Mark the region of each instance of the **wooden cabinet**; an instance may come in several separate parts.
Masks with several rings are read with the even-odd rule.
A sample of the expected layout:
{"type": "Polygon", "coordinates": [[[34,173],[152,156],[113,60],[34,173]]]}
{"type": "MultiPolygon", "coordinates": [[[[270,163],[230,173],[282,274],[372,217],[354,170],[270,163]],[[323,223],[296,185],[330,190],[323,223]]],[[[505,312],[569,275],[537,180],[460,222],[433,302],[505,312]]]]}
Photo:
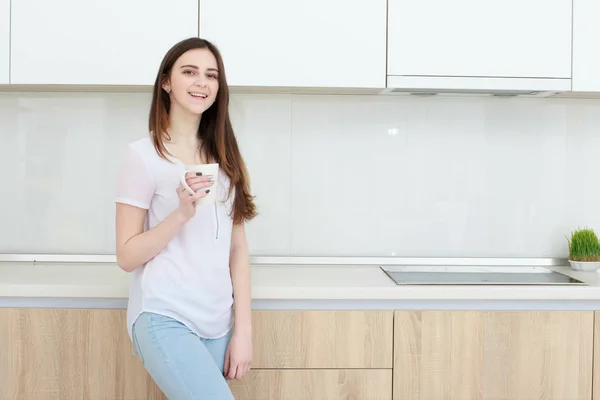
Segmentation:
{"type": "Polygon", "coordinates": [[[392,400],[392,369],[360,369],[292,370],[286,369],[284,370],[252,370],[246,379],[239,381],[232,381],[230,386],[236,400],[281,400],[285,399],[296,400],[351,400],[355,399],[366,400],[392,400]]]}
{"type": "MultiPolygon", "coordinates": [[[[345,399],[392,400],[393,311],[296,311],[253,311],[254,362],[252,372],[242,380],[229,382],[237,399],[265,400],[290,398],[305,399],[340,400],[345,399]]],[[[131,343],[126,330],[126,310],[21,309],[0,308],[0,399],[24,398],[34,400],[75,399],[164,399],[164,395],[153,382],[138,359],[131,351],[131,343]]]]}
{"type": "Polygon", "coordinates": [[[600,38],[600,4],[599,0],[573,0],[573,77],[572,87],[573,91],[588,92],[600,92],[600,52],[598,49],[598,38],[600,38]]]}
{"type": "Polygon", "coordinates": [[[232,381],[230,385],[236,399],[277,400],[281,399],[308,400],[316,399],[325,400],[359,399],[370,400],[392,400],[393,311],[337,311],[255,310],[253,314],[253,344],[254,358],[251,373],[240,381],[232,381]]]}
{"type": "Polygon", "coordinates": [[[549,85],[557,79],[562,79],[564,89],[570,89],[571,67],[571,44],[572,0],[509,0],[492,2],[476,0],[388,0],[388,84],[408,82],[413,78],[447,77],[439,81],[441,86],[455,79],[458,87],[469,87],[470,79],[479,78],[478,83],[500,89],[515,86],[514,79],[547,79],[549,85]]]}
{"type": "Polygon", "coordinates": [[[393,324],[393,311],[335,311],[255,310],[253,314],[254,341],[253,345],[254,353],[253,368],[392,368],[393,324]]]}
{"type": "Polygon", "coordinates": [[[146,372],[138,358],[132,355],[131,343],[126,330],[125,314],[124,310],[26,309],[0,308],[0,399],[52,400],[75,399],[110,399],[114,400],[147,399],[164,399],[163,395],[146,372]]]}
{"type": "MultiPolygon", "coordinates": [[[[600,374],[591,373],[600,369],[600,312],[586,311],[335,311],[254,310],[253,315],[254,343],[253,368],[245,378],[228,382],[237,400],[311,399],[336,400],[364,399],[371,400],[477,399],[600,400],[600,383],[600,374]]],[[[164,400],[164,396],[151,379],[137,357],[132,354],[130,341],[126,331],[125,310],[22,309],[0,308],[0,399],[24,398],[33,400],[76,399],[149,399],[164,400]]]]}
{"type": "Polygon", "coordinates": [[[394,352],[394,400],[463,399],[524,399],[575,400],[592,399],[592,367],[594,316],[593,311],[514,311],[510,312],[494,311],[396,311],[394,326],[395,337],[394,352]]]}
{"type": "Polygon", "coordinates": [[[9,84],[10,57],[10,0],[0,0],[0,84],[9,84]]]}
{"type": "Polygon", "coordinates": [[[593,379],[593,400],[600,400],[600,311],[596,311],[595,314],[594,342],[594,351],[593,372],[594,370],[593,379]]]}
{"type": "Polygon", "coordinates": [[[276,0],[232,0],[228,1],[214,0],[201,0],[200,5],[200,36],[214,42],[223,54],[229,85],[237,86],[302,87],[384,88],[386,69],[386,0],[310,0],[287,2],[276,0]]]}
{"type": "Polygon", "coordinates": [[[61,0],[12,0],[11,21],[11,47],[12,53],[11,84],[124,85],[152,85],[163,56],[172,45],[185,38],[198,35],[198,0],[181,0],[170,3],[159,0],[133,0],[127,1],[111,0],[97,1],[61,0]]]}

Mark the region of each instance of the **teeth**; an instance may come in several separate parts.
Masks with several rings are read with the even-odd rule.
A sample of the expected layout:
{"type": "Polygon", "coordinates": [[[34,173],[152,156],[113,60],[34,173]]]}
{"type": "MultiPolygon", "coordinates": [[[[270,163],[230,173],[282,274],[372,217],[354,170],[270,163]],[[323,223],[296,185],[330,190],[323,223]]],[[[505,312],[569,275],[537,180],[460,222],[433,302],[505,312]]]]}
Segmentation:
{"type": "Polygon", "coordinates": [[[206,98],[207,96],[206,94],[194,93],[190,93],[190,95],[192,95],[194,97],[199,97],[206,98]]]}

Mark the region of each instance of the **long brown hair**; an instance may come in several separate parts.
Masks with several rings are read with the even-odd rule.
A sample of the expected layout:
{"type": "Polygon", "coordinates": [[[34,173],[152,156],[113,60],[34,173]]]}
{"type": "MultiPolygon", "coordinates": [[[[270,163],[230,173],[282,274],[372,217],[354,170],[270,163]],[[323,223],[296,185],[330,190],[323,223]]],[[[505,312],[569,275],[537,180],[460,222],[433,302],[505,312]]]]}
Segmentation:
{"type": "Polygon", "coordinates": [[[162,89],[162,84],[170,76],[173,65],[180,56],[191,49],[209,49],[216,59],[219,73],[218,77],[219,87],[214,104],[203,113],[198,129],[198,137],[203,145],[200,151],[204,150],[209,159],[214,160],[229,178],[231,182],[229,190],[229,197],[235,187],[235,194],[233,210],[233,217],[234,223],[239,223],[253,219],[257,214],[255,205],[250,190],[248,173],[234,133],[229,114],[229,93],[223,61],[220,53],[215,45],[206,40],[194,37],[182,41],[176,44],[166,53],[161,64],[154,84],[152,100],[149,117],[149,129],[155,149],[160,156],[170,162],[165,154],[169,154],[163,142],[164,139],[170,140],[167,130],[169,125],[170,98],[168,93],[162,89]]]}

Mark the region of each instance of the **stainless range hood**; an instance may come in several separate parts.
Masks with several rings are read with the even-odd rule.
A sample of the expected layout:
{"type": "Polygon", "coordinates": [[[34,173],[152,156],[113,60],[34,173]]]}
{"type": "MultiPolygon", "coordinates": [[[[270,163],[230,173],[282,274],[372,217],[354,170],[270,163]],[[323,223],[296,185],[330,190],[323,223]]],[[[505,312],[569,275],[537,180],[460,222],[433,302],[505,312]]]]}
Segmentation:
{"type": "Polygon", "coordinates": [[[460,95],[464,96],[529,97],[550,97],[571,90],[571,79],[533,78],[489,77],[466,77],[444,76],[409,76],[387,75],[387,88],[380,93],[385,94],[408,95],[450,95],[455,96],[460,95]]]}

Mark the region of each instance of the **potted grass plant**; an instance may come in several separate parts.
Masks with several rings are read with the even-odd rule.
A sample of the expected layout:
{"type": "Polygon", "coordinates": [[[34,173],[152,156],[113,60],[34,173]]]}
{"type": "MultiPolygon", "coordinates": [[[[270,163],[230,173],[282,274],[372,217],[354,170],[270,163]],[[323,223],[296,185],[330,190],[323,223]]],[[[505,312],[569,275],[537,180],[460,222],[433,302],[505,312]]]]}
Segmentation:
{"type": "Polygon", "coordinates": [[[594,230],[587,228],[573,231],[570,238],[567,238],[569,247],[569,262],[573,270],[582,271],[597,271],[600,267],[600,242],[594,230]]]}

